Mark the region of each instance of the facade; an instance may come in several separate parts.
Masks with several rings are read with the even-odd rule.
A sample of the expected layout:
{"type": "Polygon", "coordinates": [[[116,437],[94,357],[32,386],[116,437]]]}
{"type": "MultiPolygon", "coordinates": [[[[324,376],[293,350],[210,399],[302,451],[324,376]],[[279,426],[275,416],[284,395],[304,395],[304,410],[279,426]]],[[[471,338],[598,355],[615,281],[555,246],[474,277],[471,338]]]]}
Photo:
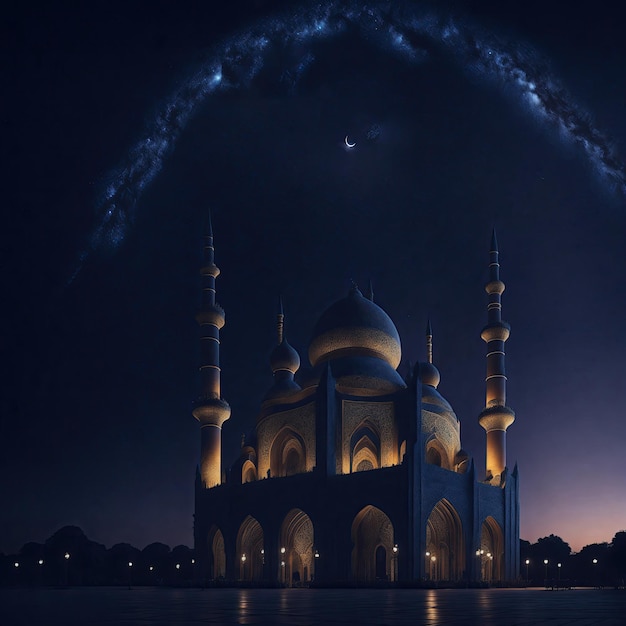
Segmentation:
{"type": "Polygon", "coordinates": [[[486,406],[477,419],[486,432],[486,476],[478,476],[472,461],[461,447],[459,419],[437,389],[440,377],[432,357],[432,330],[426,329],[427,361],[416,365],[405,379],[396,372],[402,355],[399,335],[390,317],[373,300],[372,292],[364,296],[356,286],[324,312],[316,324],[308,350],[313,373],[297,378],[301,358],[285,337],[282,306],[277,318],[277,344],[269,358],[275,380],[261,403],[254,433],[243,438],[240,456],[226,473],[221,464],[221,426],[230,417],[230,408],[220,394],[219,332],[224,323],[224,313],[215,300],[215,280],[220,272],[214,261],[213,235],[210,227],[204,245],[202,306],[198,316],[202,341],[201,394],[193,412],[201,427],[201,456],[197,475],[194,534],[197,562],[205,579],[284,585],[347,583],[372,585],[378,581],[413,583],[428,581],[502,582],[516,580],[519,569],[519,507],[517,466],[511,473],[506,465],[506,432],[515,415],[506,404],[505,345],[511,328],[501,317],[501,295],[505,288],[499,276],[498,248],[494,231],[490,253],[487,323],[480,334],[487,345],[486,406]]]}

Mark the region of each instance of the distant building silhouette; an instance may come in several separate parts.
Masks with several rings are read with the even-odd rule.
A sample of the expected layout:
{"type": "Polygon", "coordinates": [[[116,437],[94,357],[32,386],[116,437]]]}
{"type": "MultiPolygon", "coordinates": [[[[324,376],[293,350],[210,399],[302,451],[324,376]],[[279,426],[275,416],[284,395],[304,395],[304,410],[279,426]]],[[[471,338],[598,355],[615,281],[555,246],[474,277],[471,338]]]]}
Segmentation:
{"type": "Polygon", "coordinates": [[[401,342],[393,321],[373,300],[371,288],[365,297],[354,284],[347,296],[330,305],[317,322],[307,351],[313,371],[297,378],[301,358],[285,337],[282,304],[277,317],[277,344],[269,358],[275,381],[262,401],[254,433],[243,437],[240,455],[225,479],[221,461],[221,427],[230,415],[230,406],[220,397],[219,332],[224,324],[224,312],[215,301],[215,280],[220,273],[214,261],[213,233],[210,224],[204,245],[202,304],[198,317],[202,341],[201,394],[193,413],[201,426],[201,456],[196,482],[195,547],[200,573],[208,579],[290,585],[311,583],[398,581],[501,581],[517,579],[519,568],[519,507],[517,466],[511,473],[506,466],[506,432],[515,415],[506,404],[505,345],[511,328],[501,317],[501,295],[505,288],[499,277],[498,247],[494,231],[491,241],[488,292],[488,322],[480,335],[487,344],[486,404],[478,420],[487,433],[485,477],[477,477],[473,463],[461,446],[459,419],[437,389],[441,375],[433,363],[433,335],[429,322],[426,333],[427,361],[416,365],[404,380],[397,371],[401,358],[401,342]]]}

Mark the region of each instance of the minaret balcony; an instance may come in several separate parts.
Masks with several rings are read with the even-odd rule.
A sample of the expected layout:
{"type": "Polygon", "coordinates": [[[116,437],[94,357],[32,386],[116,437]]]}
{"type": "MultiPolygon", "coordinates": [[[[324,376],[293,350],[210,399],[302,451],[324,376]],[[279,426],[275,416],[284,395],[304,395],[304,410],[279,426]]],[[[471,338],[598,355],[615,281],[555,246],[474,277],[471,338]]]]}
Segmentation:
{"type": "Polygon", "coordinates": [[[486,325],[481,332],[481,338],[487,343],[494,341],[506,341],[510,335],[510,326],[507,322],[502,321],[486,325]]]}
{"type": "Polygon", "coordinates": [[[228,403],[224,400],[220,398],[212,396],[204,396],[197,399],[192,414],[203,425],[212,425],[220,427],[228,420],[231,414],[231,409],[228,403]]]}
{"type": "Polygon", "coordinates": [[[506,431],[509,426],[515,421],[515,413],[509,406],[497,405],[484,409],[479,416],[479,423],[485,430],[487,432],[494,430],[501,430],[506,431]]]}

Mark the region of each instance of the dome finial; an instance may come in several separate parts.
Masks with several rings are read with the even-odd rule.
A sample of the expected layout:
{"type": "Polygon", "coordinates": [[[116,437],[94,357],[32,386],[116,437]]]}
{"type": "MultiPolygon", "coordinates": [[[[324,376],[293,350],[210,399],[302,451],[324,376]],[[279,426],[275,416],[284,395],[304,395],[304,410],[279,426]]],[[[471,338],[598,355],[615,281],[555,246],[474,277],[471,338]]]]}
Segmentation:
{"type": "Polygon", "coordinates": [[[207,236],[209,237],[213,237],[212,218],[210,208],[208,212],[207,229],[207,236]]]}
{"type": "Polygon", "coordinates": [[[277,343],[280,344],[282,343],[284,334],[284,314],[283,307],[282,296],[279,296],[278,301],[277,326],[277,343]]]}
{"type": "Polygon", "coordinates": [[[273,350],[270,356],[270,365],[274,374],[281,371],[290,372],[292,377],[298,369],[300,365],[300,359],[296,350],[290,345],[285,337],[284,328],[284,316],[282,297],[279,297],[278,303],[277,326],[277,345],[273,350]]]}
{"type": "Polygon", "coordinates": [[[429,385],[436,389],[440,381],[440,374],[437,368],[433,363],[433,336],[430,318],[428,318],[426,328],[426,344],[427,358],[426,363],[420,364],[419,369],[419,374],[422,384],[429,385]]]}
{"type": "Polygon", "coordinates": [[[491,246],[489,247],[491,247],[490,251],[493,252],[498,252],[498,246],[496,234],[496,230],[495,225],[492,229],[491,246]]]}
{"type": "Polygon", "coordinates": [[[433,343],[432,339],[433,339],[432,329],[431,324],[429,316],[427,320],[426,333],[426,338],[427,358],[427,362],[431,364],[433,363],[433,343]]]}

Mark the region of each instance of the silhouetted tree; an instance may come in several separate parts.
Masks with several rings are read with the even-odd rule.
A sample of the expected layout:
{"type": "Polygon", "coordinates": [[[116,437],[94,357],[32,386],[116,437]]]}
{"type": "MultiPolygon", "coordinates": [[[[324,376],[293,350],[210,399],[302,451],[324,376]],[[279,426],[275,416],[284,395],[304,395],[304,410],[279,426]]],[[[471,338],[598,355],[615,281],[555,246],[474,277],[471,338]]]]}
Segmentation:
{"type": "Polygon", "coordinates": [[[626,582],[626,531],[619,531],[614,537],[610,545],[610,561],[615,577],[616,584],[623,588],[626,582]]]}
{"type": "Polygon", "coordinates": [[[142,552],[142,559],[144,564],[145,584],[162,584],[171,573],[169,570],[170,566],[170,547],[163,543],[155,542],[145,547],[142,552]]]}

